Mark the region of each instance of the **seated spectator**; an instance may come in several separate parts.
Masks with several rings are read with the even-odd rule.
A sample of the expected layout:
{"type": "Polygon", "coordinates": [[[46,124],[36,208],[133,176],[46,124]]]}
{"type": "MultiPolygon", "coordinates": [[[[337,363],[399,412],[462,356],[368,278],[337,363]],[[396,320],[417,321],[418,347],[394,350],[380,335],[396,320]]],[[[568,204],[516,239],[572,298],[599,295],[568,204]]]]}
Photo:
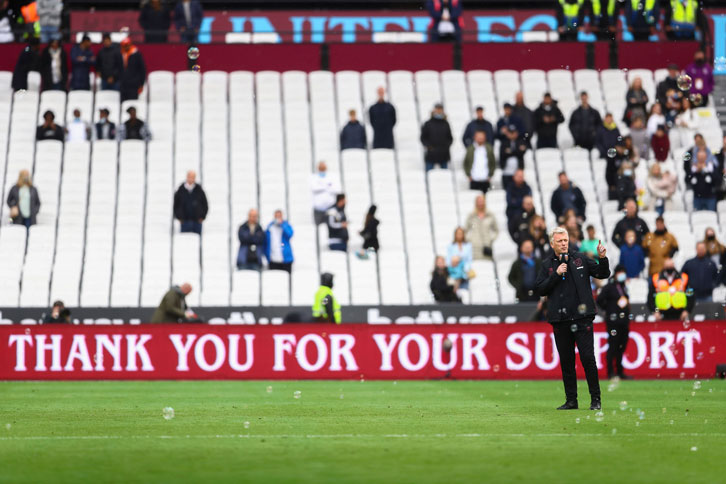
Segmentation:
{"type": "Polygon", "coordinates": [[[532,240],[534,247],[534,253],[537,258],[542,259],[548,254],[551,248],[549,242],[545,221],[542,216],[535,214],[530,219],[529,227],[526,232],[520,235],[520,239],[523,243],[524,240],[532,240]]]}
{"type": "Polygon", "coordinates": [[[49,110],[43,114],[44,123],[37,128],[36,133],[36,141],[51,140],[65,141],[65,131],[63,127],[55,123],[55,114],[49,110]]]}
{"type": "Polygon", "coordinates": [[[344,127],[340,135],[340,144],[341,150],[350,149],[366,149],[367,144],[366,135],[366,130],[357,119],[355,110],[349,110],[349,122],[344,127]]]}
{"type": "Polygon", "coordinates": [[[167,43],[168,33],[171,23],[171,12],[169,8],[159,0],[151,0],[141,8],[141,11],[138,21],[144,32],[144,43],[167,43]]]}
{"type": "Polygon", "coordinates": [[[649,287],[648,306],[650,310],[655,312],[656,320],[678,320],[685,321],[689,318],[695,304],[695,300],[688,292],[689,277],[676,271],[674,262],[670,257],[662,262],[662,269],[652,274],[649,279],[649,287]]]}
{"type": "Polygon", "coordinates": [[[606,113],[601,126],[597,129],[596,138],[596,146],[600,154],[600,158],[605,159],[609,157],[609,150],[614,149],[621,139],[621,135],[611,113],[606,113]]]}
{"type": "Polygon", "coordinates": [[[81,113],[79,109],[74,109],[73,114],[73,119],[67,126],[67,142],[81,142],[88,141],[91,136],[91,129],[89,124],[81,119],[81,113]]]}
{"type": "Polygon", "coordinates": [[[689,177],[691,186],[693,190],[693,208],[697,211],[703,210],[716,211],[717,203],[716,193],[721,184],[722,177],[718,172],[714,171],[713,166],[707,164],[708,154],[704,151],[699,151],[697,155],[697,162],[689,177]]]}
{"type": "Polygon", "coordinates": [[[373,129],[374,136],[372,145],[373,149],[381,148],[386,149],[394,149],[394,136],[393,129],[396,123],[396,111],[393,105],[385,100],[385,88],[381,86],[377,89],[378,99],[376,103],[369,107],[369,121],[373,129]]]}
{"type": "Polygon", "coordinates": [[[109,120],[109,111],[106,107],[99,110],[99,121],[95,124],[94,137],[95,140],[116,140],[116,125],[109,120]]]}
{"type": "Polygon", "coordinates": [[[535,131],[537,134],[537,149],[544,148],[558,148],[557,135],[558,125],[564,122],[564,117],[557,104],[552,98],[550,93],[545,93],[541,104],[535,111],[534,115],[535,123],[535,131]]]}
{"type": "Polygon", "coordinates": [[[702,242],[698,242],[696,246],[696,257],[688,260],[682,267],[681,273],[688,276],[688,285],[693,291],[693,296],[697,302],[712,302],[712,292],[719,284],[718,267],[708,255],[706,243],[702,242]]]}
{"type": "Polygon", "coordinates": [[[690,100],[684,96],[681,102],[682,108],[676,116],[674,120],[673,128],[669,132],[671,147],[678,148],[687,146],[694,134],[699,122],[698,116],[692,108],[690,100]]]}
{"type": "Polygon", "coordinates": [[[663,162],[667,160],[670,152],[670,141],[666,131],[665,126],[661,124],[657,128],[651,139],[651,144],[654,154],[655,160],[659,162],[663,162]]]}
{"type": "Polygon", "coordinates": [[[120,82],[119,82],[121,98],[121,102],[128,100],[133,100],[138,99],[138,95],[143,88],[146,77],[146,67],[141,53],[133,43],[130,37],[126,37],[120,44],[123,61],[123,67],[120,74],[120,82]]]}
{"type": "Polygon", "coordinates": [[[644,236],[642,245],[650,261],[649,270],[649,276],[659,273],[662,269],[665,260],[672,257],[679,250],[676,238],[666,229],[663,217],[660,216],[656,218],[656,224],[654,232],[649,232],[644,236]]]}
{"type": "Polygon", "coordinates": [[[7,200],[7,204],[10,210],[9,214],[13,224],[24,225],[27,229],[32,225],[36,224],[38,213],[41,205],[37,189],[33,186],[30,175],[28,170],[23,169],[19,173],[18,179],[15,185],[10,189],[7,200]]]}
{"type": "Polygon", "coordinates": [[[580,189],[569,180],[565,172],[559,172],[559,186],[553,193],[551,200],[551,208],[558,219],[563,216],[566,210],[571,208],[574,209],[579,222],[585,221],[586,205],[586,201],[580,189]]]}
{"type": "Polygon", "coordinates": [[[477,106],[475,110],[475,118],[467,124],[462,139],[463,144],[467,149],[474,141],[474,136],[477,131],[482,131],[485,133],[487,142],[493,144],[495,138],[492,124],[484,118],[484,108],[481,106],[477,106]]]}
{"type": "Polygon", "coordinates": [[[185,283],[180,286],[172,286],[168,292],[164,296],[160,304],[153,314],[150,323],[168,323],[191,322],[199,321],[198,317],[187,305],[185,298],[192,290],[192,285],[185,283]]]}
{"type": "Polygon", "coordinates": [[[446,263],[446,259],[442,256],[437,256],[435,262],[435,267],[432,274],[432,278],[430,284],[430,288],[436,302],[462,302],[456,294],[454,286],[451,282],[451,278],[446,263]]]}
{"type": "Polygon", "coordinates": [[[379,252],[378,229],[380,222],[375,216],[377,209],[377,205],[371,205],[366,215],[363,228],[359,233],[363,239],[363,245],[361,250],[356,253],[359,258],[364,259],[368,259],[368,251],[379,252]]]}
{"type": "Polygon", "coordinates": [[[519,302],[528,301],[538,301],[539,297],[535,292],[535,283],[537,276],[541,268],[541,259],[534,256],[534,246],[532,240],[524,240],[519,248],[519,257],[513,262],[508,275],[508,281],[515,289],[516,293],[516,297],[519,302]]]}
{"type": "Polygon", "coordinates": [[[80,43],[73,46],[71,50],[71,79],[70,90],[90,90],[90,69],[95,63],[95,57],[91,48],[91,39],[85,34],[80,43]]]}
{"type": "Polygon", "coordinates": [[[525,128],[523,122],[520,118],[513,113],[513,106],[509,103],[504,103],[503,108],[503,115],[497,122],[497,131],[496,136],[500,141],[504,142],[507,140],[507,136],[510,126],[514,125],[519,133],[525,133],[525,128]]]}
{"type": "Polygon", "coordinates": [[[102,40],[102,46],[96,57],[96,63],[95,67],[96,73],[101,79],[101,90],[111,90],[120,91],[120,80],[124,67],[122,55],[118,45],[114,44],[111,39],[110,34],[104,32],[102,40]]]}
{"type": "Polygon", "coordinates": [[[587,92],[583,91],[580,94],[581,105],[574,110],[570,117],[569,126],[575,145],[586,149],[589,151],[595,147],[596,136],[598,129],[602,124],[602,120],[598,111],[589,105],[589,98],[587,92]]]}
{"type": "Polygon", "coordinates": [[[507,128],[504,138],[500,144],[500,153],[499,162],[502,173],[502,184],[506,191],[508,188],[516,171],[524,169],[524,157],[525,153],[528,148],[528,143],[514,123],[507,128]]]}
{"type": "Polygon", "coordinates": [[[28,45],[21,51],[14,68],[12,77],[11,86],[14,91],[28,90],[27,78],[30,71],[40,71],[40,59],[38,38],[32,37],[28,41],[28,45]]]}
{"type": "Polygon", "coordinates": [[[666,169],[664,172],[659,163],[654,163],[651,167],[647,182],[649,197],[649,204],[648,209],[657,211],[658,215],[662,215],[667,208],[670,208],[672,201],[672,197],[677,188],[677,179],[675,175],[666,169]]]}
{"type": "Polygon", "coordinates": [[[428,29],[429,37],[432,42],[450,41],[460,42],[463,23],[462,0],[426,0],[426,7],[431,18],[428,29]]]}
{"type": "Polygon", "coordinates": [[[650,138],[645,127],[644,118],[637,117],[631,122],[630,135],[633,145],[637,151],[637,152],[641,159],[650,160],[650,138]]]}
{"type": "Polygon", "coordinates": [[[705,54],[701,49],[694,54],[694,61],[685,68],[685,73],[691,77],[692,81],[692,86],[689,91],[692,96],[696,95],[701,97],[702,101],[700,105],[705,107],[708,103],[710,94],[714,91],[714,83],[713,68],[706,60],[705,54]]]}
{"type": "Polygon", "coordinates": [[[515,94],[515,103],[512,109],[513,116],[519,118],[522,122],[522,129],[521,134],[527,143],[527,147],[531,147],[531,142],[535,127],[535,113],[525,105],[523,98],[523,93],[520,91],[515,94]]]}
{"type": "Polygon", "coordinates": [[[507,206],[506,213],[507,217],[510,221],[514,218],[522,211],[523,207],[524,198],[532,195],[532,190],[526,182],[524,176],[524,172],[522,169],[518,169],[514,174],[512,178],[512,183],[510,183],[506,190],[506,196],[507,206]]]}
{"type": "Polygon", "coordinates": [[[346,198],[344,194],[338,194],[335,200],[335,204],[326,211],[327,219],[329,249],[335,251],[347,251],[347,245],[349,238],[347,226],[347,218],[345,212],[346,198]]]}
{"type": "MultiPolygon", "coordinates": [[[[281,210],[276,210],[274,214],[274,219],[267,227],[265,234],[265,243],[263,244],[265,256],[268,262],[268,268],[271,270],[283,270],[291,274],[291,269],[294,258],[290,240],[293,236],[294,231],[290,224],[283,218],[283,214],[281,210]]],[[[243,241],[243,235],[246,237],[248,233],[242,234],[242,229],[243,225],[240,229],[239,237],[242,251],[243,241]]],[[[249,258],[253,251],[248,244],[247,249],[246,259],[249,258]]],[[[251,230],[250,223],[252,213],[248,214],[247,228],[251,230]]],[[[255,226],[254,232],[250,232],[251,239],[255,238],[257,231],[255,226]]]]}
{"type": "Polygon", "coordinates": [[[327,212],[335,203],[337,194],[340,193],[340,186],[333,176],[329,175],[327,171],[327,164],[322,160],[318,165],[317,173],[313,174],[310,180],[310,184],[312,193],[313,209],[314,221],[317,226],[327,222],[327,212]]]}
{"type": "MultiPolygon", "coordinates": [[[[241,270],[254,270],[258,271],[262,269],[263,256],[269,250],[266,246],[267,236],[259,223],[259,216],[257,210],[251,208],[248,213],[248,219],[238,228],[238,237],[240,244],[237,259],[237,268],[241,270]]],[[[292,254],[289,244],[289,238],[293,236],[291,227],[287,237],[288,241],[289,257],[292,258],[292,254]]],[[[280,244],[283,244],[282,239],[285,235],[283,231],[277,234],[281,237],[280,244]]],[[[286,270],[282,266],[274,268],[286,270]]],[[[284,262],[284,251],[283,249],[282,259],[284,262]]],[[[282,215],[280,211],[280,219],[282,215]]]]}
{"type": "Polygon", "coordinates": [[[665,128],[666,121],[665,117],[663,113],[661,105],[658,103],[654,103],[651,108],[647,121],[646,129],[649,138],[651,138],[655,133],[659,125],[663,125],[665,128]]]}
{"type": "Polygon", "coordinates": [[[465,173],[469,181],[469,188],[473,190],[479,190],[485,193],[489,190],[491,177],[493,176],[496,166],[496,162],[491,144],[487,142],[487,137],[485,131],[477,131],[474,135],[474,141],[467,149],[463,164],[465,173]]]}
{"type": "Polygon", "coordinates": [[[424,123],[421,130],[420,140],[424,147],[425,153],[425,161],[426,171],[432,170],[437,164],[443,169],[447,169],[450,158],[450,147],[453,141],[452,133],[441,103],[437,103],[432,111],[431,118],[424,123]]]}
{"type": "Polygon", "coordinates": [[[520,238],[522,234],[527,232],[529,228],[529,224],[531,217],[535,215],[535,210],[534,201],[531,195],[525,195],[522,199],[521,209],[517,210],[518,215],[512,217],[508,219],[508,229],[511,236],[515,243],[519,245],[521,241],[520,238]]]}
{"type": "Polygon", "coordinates": [[[640,277],[641,272],[645,269],[645,253],[642,247],[637,242],[635,230],[627,230],[625,234],[625,244],[620,246],[620,255],[619,264],[625,267],[626,272],[628,279],[640,277]]]}
{"type": "Polygon", "coordinates": [[[622,163],[618,172],[618,175],[615,187],[616,199],[619,201],[618,210],[622,210],[627,200],[637,198],[637,194],[633,164],[627,161],[622,163]]]}
{"type": "Polygon", "coordinates": [[[181,233],[192,232],[201,235],[202,229],[202,224],[208,213],[208,205],[206,195],[201,185],[196,183],[196,172],[192,170],[187,172],[185,183],[181,184],[175,194],[174,201],[174,215],[181,225],[181,233]]]}
{"type": "Polygon", "coordinates": [[[586,228],[586,236],[580,245],[580,251],[593,256],[597,254],[597,246],[600,241],[596,236],[596,232],[595,227],[590,223],[586,228]]]}
{"type": "Polygon", "coordinates": [[[121,140],[129,140],[133,139],[140,140],[145,140],[147,141],[152,137],[146,126],[145,122],[137,117],[136,108],[132,106],[129,106],[126,111],[129,115],[129,119],[121,124],[119,136],[121,140]]]}
{"type": "Polygon", "coordinates": [[[635,77],[632,82],[630,87],[626,94],[626,107],[622,121],[629,127],[631,126],[633,120],[639,117],[645,120],[646,116],[646,106],[649,102],[649,98],[642,85],[642,79],[639,77],[635,77]]]}
{"type": "Polygon", "coordinates": [[[71,312],[64,305],[63,301],[58,300],[54,302],[52,307],[49,313],[43,314],[42,321],[43,324],[68,324],[71,322],[70,319],[71,312]]]}
{"type": "Polygon", "coordinates": [[[702,242],[706,244],[706,249],[709,256],[713,260],[715,264],[719,265],[721,257],[726,251],[726,247],[717,240],[715,232],[713,228],[709,227],[705,231],[704,239],[702,242]]]}
{"type": "Polygon", "coordinates": [[[468,289],[469,279],[471,274],[472,248],[471,244],[466,241],[465,232],[462,227],[457,227],[454,234],[454,240],[449,246],[447,251],[446,262],[449,273],[454,282],[454,291],[458,293],[459,289],[468,289]]]}
{"type": "Polygon", "coordinates": [[[680,73],[680,67],[676,64],[672,63],[667,66],[668,74],[657,86],[656,93],[657,104],[660,104],[661,112],[665,111],[668,97],[668,91],[674,91],[678,90],[677,79],[680,73]]]}
{"type": "Polygon", "coordinates": [[[40,69],[43,91],[52,90],[57,90],[66,91],[68,83],[68,58],[58,39],[53,39],[43,51],[41,54],[40,69]]]}
{"type": "Polygon", "coordinates": [[[468,215],[465,226],[466,232],[466,239],[471,242],[472,252],[474,259],[487,259],[491,260],[493,244],[499,233],[496,219],[494,215],[486,210],[486,200],[483,194],[476,197],[475,210],[468,215]]]}
{"type": "Polygon", "coordinates": [[[204,17],[201,5],[198,0],[180,0],[177,4],[174,10],[174,22],[176,27],[180,34],[182,42],[188,44],[195,44],[197,41],[197,37],[204,17]]]}
{"type": "Polygon", "coordinates": [[[650,231],[645,221],[638,216],[638,209],[637,204],[634,199],[626,201],[624,206],[625,210],[625,216],[615,226],[612,236],[612,241],[616,246],[621,247],[625,242],[625,235],[628,230],[634,230],[636,237],[636,243],[641,246],[644,236],[650,231]]]}

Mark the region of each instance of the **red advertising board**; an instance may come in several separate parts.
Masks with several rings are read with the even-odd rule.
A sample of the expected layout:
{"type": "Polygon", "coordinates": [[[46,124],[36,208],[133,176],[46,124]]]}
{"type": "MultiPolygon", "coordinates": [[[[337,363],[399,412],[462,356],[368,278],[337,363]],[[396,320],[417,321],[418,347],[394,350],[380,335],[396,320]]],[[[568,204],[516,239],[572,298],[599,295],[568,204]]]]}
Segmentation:
{"type": "MultiPolygon", "coordinates": [[[[427,379],[448,377],[459,379],[558,379],[560,375],[551,327],[543,322],[490,325],[311,325],[253,326],[175,325],[106,326],[8,326],[0,328],[0,380],[279,379],[427,379]],[[444,349],[450,341],[450,352],[444,349]]],[[[711,321],[689,325],[678,322],[642,323],[631,325],[630,340],[624,363],[627,372],[637,378],[691,378],[713,376],[717,364],[726,361],[726,323],[711,321]]],[[[595,324],[595,352],[602,375],[608,337],[604,324],[595,324]]]]}

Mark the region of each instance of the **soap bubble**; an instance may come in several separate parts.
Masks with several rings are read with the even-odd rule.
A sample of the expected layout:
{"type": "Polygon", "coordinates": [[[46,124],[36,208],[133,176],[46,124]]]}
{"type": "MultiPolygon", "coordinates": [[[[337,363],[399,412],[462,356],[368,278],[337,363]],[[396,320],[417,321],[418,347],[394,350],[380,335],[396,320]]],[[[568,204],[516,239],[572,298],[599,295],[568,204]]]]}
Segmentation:
{"type": "Polygon", "coordinates": [[[684,162],[688,162],[691,161],[692,157],[692,153],[690,151],[686,151],[683,155],[683,160],[684,162]]]}
{"type": "Polygon", "coordinates": [[[579,314],[583,315],[584,314],[587,312],[587,306],[584,304],[580,304],[577,309],[579,314]]]}
{"type": "Polygon", "coordinates": [[[610,335],[614,337],[615,336],[617,335],[617,331],[616,329],[612,329],[610,332],[610,335]]]}
{"type": "Polygon", "coordinates": [[[617,154],[617,150],[615,148],[611,148],[607,150],[607,156],[610,158],[615,158],[617,154]]]}
{"type": "Polygon", "coordinates": [[[691,324],[690,321],[686,320],[683,323],[683,328],[685,329],[689,329],[691,324]]]}
{"type": "Polygon", "coordinates": [[[187,55],[190,60],[196,60],[199,58],[200,52],[198,47],[194,46],[191,46],[187,51],[187,55]]]}
{"type": "Polygon", "coordinates": [[[711,346],[709,349],[709,353],[712,354],[714,354],[716,350],[715,351],[715,346],[711,346]]]}
{"type": "Polygon", "coordinates": [[[5,426],[6,430],[10,430],[12,426],[10,423],[7,423],[5,426]]]}
{"type": "Polygon", "coordinates": [[[704,357],[704,353],[702,352],[698,352],[696,358],[698,360],[702,360],[704,357]]]}
{"type": "Polygon", "coordinates": [[[701,381],[696,380],[693,385],[693,389],[696,390],[700,389],[701,387],[701,381]]]}
{"type": "Polygon", "coordinates": [[[694,108],[702,105],[703,103],[703,96],[699,93],[694,93],[690,95],[690,100],[694,108]]]}
{"type": "Polygon", "coordinates": [[[681,379],[685,378],[685,374],[686,373],[682,372],[679,374],[679,378],[681,379]]]}
{"type": "Polygon", "coordinates": [[[627,401],[621,401],[619,405],[619,407],[621,411],[625,411],[626,410],[628,406],[627,401]]]}
{"type": "Polygon", "coordinates": [[[293,395],[295,399],[300,399],[301,397],[301,391],[297,390],[299,391],[295,391],[293,395]]]}
{"type": "Polygon", "coordinates": [[[250,423],[249,421],[245,421],[243,424],[243,425],[245,429],[249,429],[250,427],[250,423]]]}
{"type": "Polygon", "coordinates": [[[572,324],[570,327],[570,328],[573,333],[577,331],[578,327],[577,329],[577,324],[572,324]]]}
{"type": "Polygon", "coordinates": [[[194,64],[191,68],[192,71],[195,72],[201,72],[201,68],[198,64],[194,64]]]}
{"type": "Polygon", "coordinates": [[[580,422],[580,418],[576,418],[575,421],[576,424],[579,424],[580,422]]]}
{"type": "Polygon", "coordinates": [[[674,420],[670,420],[669,424],[672,425],[674,424],[674,420]]]}
{"type": "Polygon", "coordinates": [[[496,363],[493,367],[493,371],[495,372],[499,372],[500,370],[500,366],[497,364],[496,363]]]}
{"type": "Polygon", "coordinates": [[[683,91],[687,91],[691,89],[692,85],[692,79],[689,75],[685,74],[680,74],[677,78],[676,82],[679,89],[683,91]]]}
{"type": "Polygon", "coordinates": [[[612,435],[616,435],[617,431],[616,427],[615,429],[614,427],[612,430],[612,435]]]}
{"type": "Polygon", "coordinates": [[[639,421],[636,421],[635,426],[638,427],[639,427],[640,423],[639,421]]]}
{"type": "Polygon", "coordinates": [[[695,446],[693,446],[689,449],[693,452],[695,452],[699,449],[695,446]]]}
{"type": "Polygon", "coordinates": [[[602,422],[604,419],[604,414],[602,411],[598,411],[595,415],[595,420],[598,422],[602,422]]]}
{"type": "Polygon", "coordinates": [[[618,315],[620,319],[624,319],[625,318],[625,314],[624,312],[620,312],[622,313],[618,313],[620,314],[618,315]]]}
{"type": "Polygon", "coordinates": [[[266,391],[268,393],[272,393],[272,386],[267,386],[266,391]]]}
{"type": "Polygon", "coordinates": [[[164,407],[162,411],[163,418],[166,420],[170,420],[174,418],[175,414],[174,409],[171,407],[164,407]]]}

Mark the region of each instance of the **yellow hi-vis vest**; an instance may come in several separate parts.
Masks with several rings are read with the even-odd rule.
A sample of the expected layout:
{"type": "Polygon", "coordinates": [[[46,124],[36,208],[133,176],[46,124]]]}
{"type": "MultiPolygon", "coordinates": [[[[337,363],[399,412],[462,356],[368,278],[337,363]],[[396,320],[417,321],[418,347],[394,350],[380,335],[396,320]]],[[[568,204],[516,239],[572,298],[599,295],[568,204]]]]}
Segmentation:
{"type": "Polygon", "coordinates": [[[671,0],[672,16],[672,21],[677,23],[690,24],[695,25],[696,17],[696,13],[698,6],[698,0],[687,0],[683,2],[680,0],[671,0]]]}
{"type": "Polygon", "coordinates": [[[665,311],[672,308],[677,309],[684,309],[687,305],[687,297],[685,291],[688,281],[688,274],[681,274],[680,277],[675,279],[669,284],[666,279],[660,279],[659,274],[654,274],[652,280],[655,290],[655,305],[658,310],[665,311]]]}
{"type": "MultiPolygon", "coordinates": [[[[600,18],[602,11],[602,4],[604,0],[592,0],[592,5],[593,15],[600,18]]],[[[611,17],[613,16],[615,12],[616,0],[607,0],[607,15],[611,17]]]]}
{"type": "Polygon", "coordinates": [[[577,0],[577,3],[573,4],[567,3],[566,0],[558,0],[563,10],[565,21],[568,26],[573,26],[576,24],[579,13],[579,11],[583,4],[585,0],[577,0]]]}
{"type": "Polygon", "coordinates": [[[332,300],[333,306],[333,321],[337,324],[341,324],[341,309],[340,305],[333,295],[331,288],[321,285],[315,295],[314,303],[312,307],[312,312],[313,318],[321,318],[328,320],[330,320],[331,315],[327,314],[327,310],[323,302],[325,298],[329,296],[332,300]]]}

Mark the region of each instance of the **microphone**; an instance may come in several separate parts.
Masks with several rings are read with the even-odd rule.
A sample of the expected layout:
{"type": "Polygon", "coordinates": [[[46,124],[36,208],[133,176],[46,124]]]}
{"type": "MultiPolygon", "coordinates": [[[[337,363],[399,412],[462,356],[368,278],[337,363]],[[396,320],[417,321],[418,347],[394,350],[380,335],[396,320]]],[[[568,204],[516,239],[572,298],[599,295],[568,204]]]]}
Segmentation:
{"type": "MultiPolygon", "coordinates": [[[[560,255],[560,261],[561,265],[562,263],[567,264],[568,260],[569,257],[567,253],[565,253],[560,255]]],[[[562,279],[564,282],[566,274],[567,273],[563,273],[562,275],[562,279]]]]}

